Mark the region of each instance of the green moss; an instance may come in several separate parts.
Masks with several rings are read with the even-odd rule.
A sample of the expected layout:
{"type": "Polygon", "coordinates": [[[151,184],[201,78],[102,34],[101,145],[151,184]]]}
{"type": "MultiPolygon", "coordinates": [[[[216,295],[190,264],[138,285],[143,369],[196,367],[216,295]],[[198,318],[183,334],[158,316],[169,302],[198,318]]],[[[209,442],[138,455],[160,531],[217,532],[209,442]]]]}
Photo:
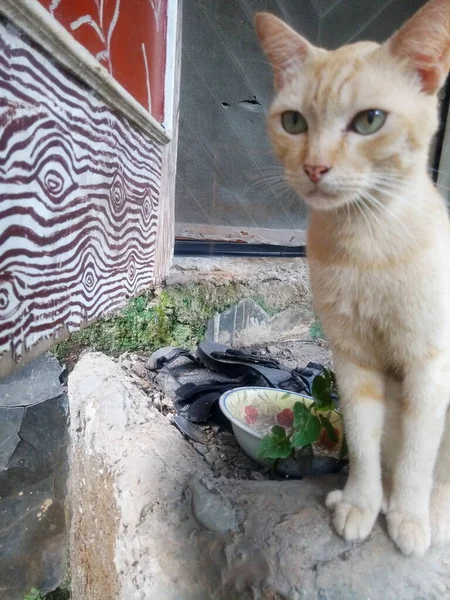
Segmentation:
{"type": "Polygon", "coordinates": [[[71,593],[69,588],[65,587],[63,588],[59,588],[56,590],[44,596],[44,600],[70,600],[71,598],[71,593]]]}
{"type": "Polygon", "coordinates": [[[310,328],[310,334],[313,341],[315,341],[318,339],[324,339],[324,335],[320,321],[317,318],[311,323],[310,328]]]}
{"type": "Polygon", "coordinates": [[[168,339],[171,326],[172,312],[167,296],[163,291],[160,298],[156,299],[147,294],[132,299],[121,313],[98,321],[71,336],[54,347],[53,352],[59,359],[64,360],[73,352],[81,352],[85,347],[97,351],[101,351],[114,356],[126,351],[140,352],[148,349],[168,339]]]}
{"type": "MultiPolygon", "coordinates": [[[[56,345],[52,351],[59,360],[71,362],[86,348],[96,351],[100,351],[112,356],[117,356],[124,352],[147,353],[168,345],[187,347],[194,347],[204,336],[208,320],[216,312],[222,312],[236,303],[242,298],[250,296],[244,285],[234,283],[221,286],[206,283],[200,284],[173,286],[168,287],[156,294],[149,292],[132,299],[121,313],[100,320],[72,335],[66,340],[56,345]]],[[[276,312],[269,306],[263,306],[270,315],[276,312]]],[[[254,298],[261,304],[261,299],[254,298]]]]}
{"type": "Polygon", "coordinates": [[[41,595],[40,591],[35,588],[32,588],[29,593],[25,594],[24,599],[22,600],[43,600],[43,596],[41,595]]]}
{"type": "Polygon", "coordinates": [[[32,588],[29,593],[25,594],[23,600],[70,600],[71,596],[70,589],[68,586],[64,586],[53,591],[43,596],[40,591],[36,588],[32,588]]]}
{"type": "Polygon", "coordinates": [[[269,317],[273,316],[279,312],[280,312],[278,308],[276,308],[268,303],[264,298],[260,297],[255,297],[254,299],[257,304],[269,315],[269,317]]]}
{"type": "MultiPolygon", "coordinates": [[[[57,358],[71,366],[76,360],[81,351],[88,348],[112,356],[118,356],[126,351],[147,354],[159,348],[171,345],[185,347],[193,347],[204,338],[208,320],[217,312],[223,312],[244,298],[252,298],[271,316],[290,305],[302,301],[300,296],[290,296],[283,300],[265,284],[253,289],[240,282],[227,282],[223,284],[208,281],[204,282],[169,286],[157,292],[147,292],[131,300],[120,313],[98,321],[71,336],[54,347],[53,352],[57,358]]],[[[311,334],[314,339],[322,336],[319,322],[311,327],[311,334]]]]}

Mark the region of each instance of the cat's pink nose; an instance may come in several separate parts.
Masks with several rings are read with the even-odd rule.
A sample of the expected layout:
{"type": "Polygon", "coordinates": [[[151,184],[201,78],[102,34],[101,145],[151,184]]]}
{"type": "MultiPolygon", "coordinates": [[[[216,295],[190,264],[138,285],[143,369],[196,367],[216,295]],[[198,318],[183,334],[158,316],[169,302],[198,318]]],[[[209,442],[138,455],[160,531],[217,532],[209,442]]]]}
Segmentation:
{"type": "Polygon", "coordinates": [[[321,165],[309,165],[305,164],[303,169],[313,183],[316,183],[332,168],[327,166],[321,165]]]}

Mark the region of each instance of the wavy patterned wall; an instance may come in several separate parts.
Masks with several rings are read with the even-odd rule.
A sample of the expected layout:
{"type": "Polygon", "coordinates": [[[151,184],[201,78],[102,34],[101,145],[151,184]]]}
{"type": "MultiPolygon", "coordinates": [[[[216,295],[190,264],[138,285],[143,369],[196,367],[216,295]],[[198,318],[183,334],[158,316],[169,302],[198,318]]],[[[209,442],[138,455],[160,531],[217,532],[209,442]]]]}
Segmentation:
{"type": "Polygon", "coordinates": [[[78,329],[82,324],[110,312],[154,280],[154,259],[162,165],[162,148],[115,113],[82,84],[69,75],[7,22],[0,20],[0,78],[2,89],[0,96],[0,377],[9,372],[20,359],[32,356],[51,344],[55,337],[78,329]]]}

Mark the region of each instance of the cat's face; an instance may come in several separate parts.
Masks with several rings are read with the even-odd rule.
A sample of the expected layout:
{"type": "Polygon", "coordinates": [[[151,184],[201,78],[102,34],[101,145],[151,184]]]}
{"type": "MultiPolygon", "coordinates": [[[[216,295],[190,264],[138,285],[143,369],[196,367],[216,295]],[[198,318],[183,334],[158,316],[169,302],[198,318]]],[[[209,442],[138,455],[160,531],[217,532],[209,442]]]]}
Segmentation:
{"type": "Polygon", "coordinates": [[[313,208],[328,209],[372,195],[377,190],[384,190],[388,196],[395,192],[404,178],[410,177],[413,170],[424,166],[430,141],[437,125],[436,97],[422,94],[419,83],[415,79],[408,77],[394,64],[389,64],[389,56],[382,57],[376,45],[368,43],[344,47],[335,52],[316,52],[304,63],[303,68],[280,89],[269,115],[269,133],[276,152],[284,167],[287,181],[313,208]]]}
{"type": "MultiPolygon", "coordinates": [[[[378,200],[388,201],[399,192],[402,183],[426,168],[429,145],[437,126],[437,94],[441,81],[435,82],[435,74],[417,73],[393,48],[393,42],[382,46],[371,42],[358,43],[330,52],[312,46],[275,17],[264,14],[258,26],[258,32],[268,55],[274,66],[277,94],[268,118],[270,137],[276,153],[284,168],[286,179],[302,198],[315,209],[328,210],[356,201],[370,201],[375,195],[378,200]]],[[[443,0],[433,0],[435,4],[443,0]]]]}

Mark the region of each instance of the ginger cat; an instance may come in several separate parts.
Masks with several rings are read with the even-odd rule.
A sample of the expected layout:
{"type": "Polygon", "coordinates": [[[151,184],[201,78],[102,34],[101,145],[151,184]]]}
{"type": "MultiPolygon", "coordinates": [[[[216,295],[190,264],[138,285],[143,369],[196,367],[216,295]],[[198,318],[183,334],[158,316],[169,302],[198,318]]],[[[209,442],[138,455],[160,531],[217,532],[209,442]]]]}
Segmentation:
{"type": "Polygon", "coordinates": [[[431,0],[382,46],[372,42],[355,43],[330,52],[314,46],[273,15],[260,12],[256,18],[257,33],[274,70],[276,96],[268,117],[269,134],[288,182],[309,205],[308,256],[314,304],[332,350],[349,448],[350,472],[344,491],[332,491],[325,502],[334,512],[334,528],[348,540],[364,539],[371,531],[381,509],[386,515],[389,534],[402,553],[421,555],[433,544],[442,544],[450,539],[450,270],[450,230],[446,206],[426,171],[430,143],[438,125],[438,94],[450,67],[450,0],[431,0]]]}

